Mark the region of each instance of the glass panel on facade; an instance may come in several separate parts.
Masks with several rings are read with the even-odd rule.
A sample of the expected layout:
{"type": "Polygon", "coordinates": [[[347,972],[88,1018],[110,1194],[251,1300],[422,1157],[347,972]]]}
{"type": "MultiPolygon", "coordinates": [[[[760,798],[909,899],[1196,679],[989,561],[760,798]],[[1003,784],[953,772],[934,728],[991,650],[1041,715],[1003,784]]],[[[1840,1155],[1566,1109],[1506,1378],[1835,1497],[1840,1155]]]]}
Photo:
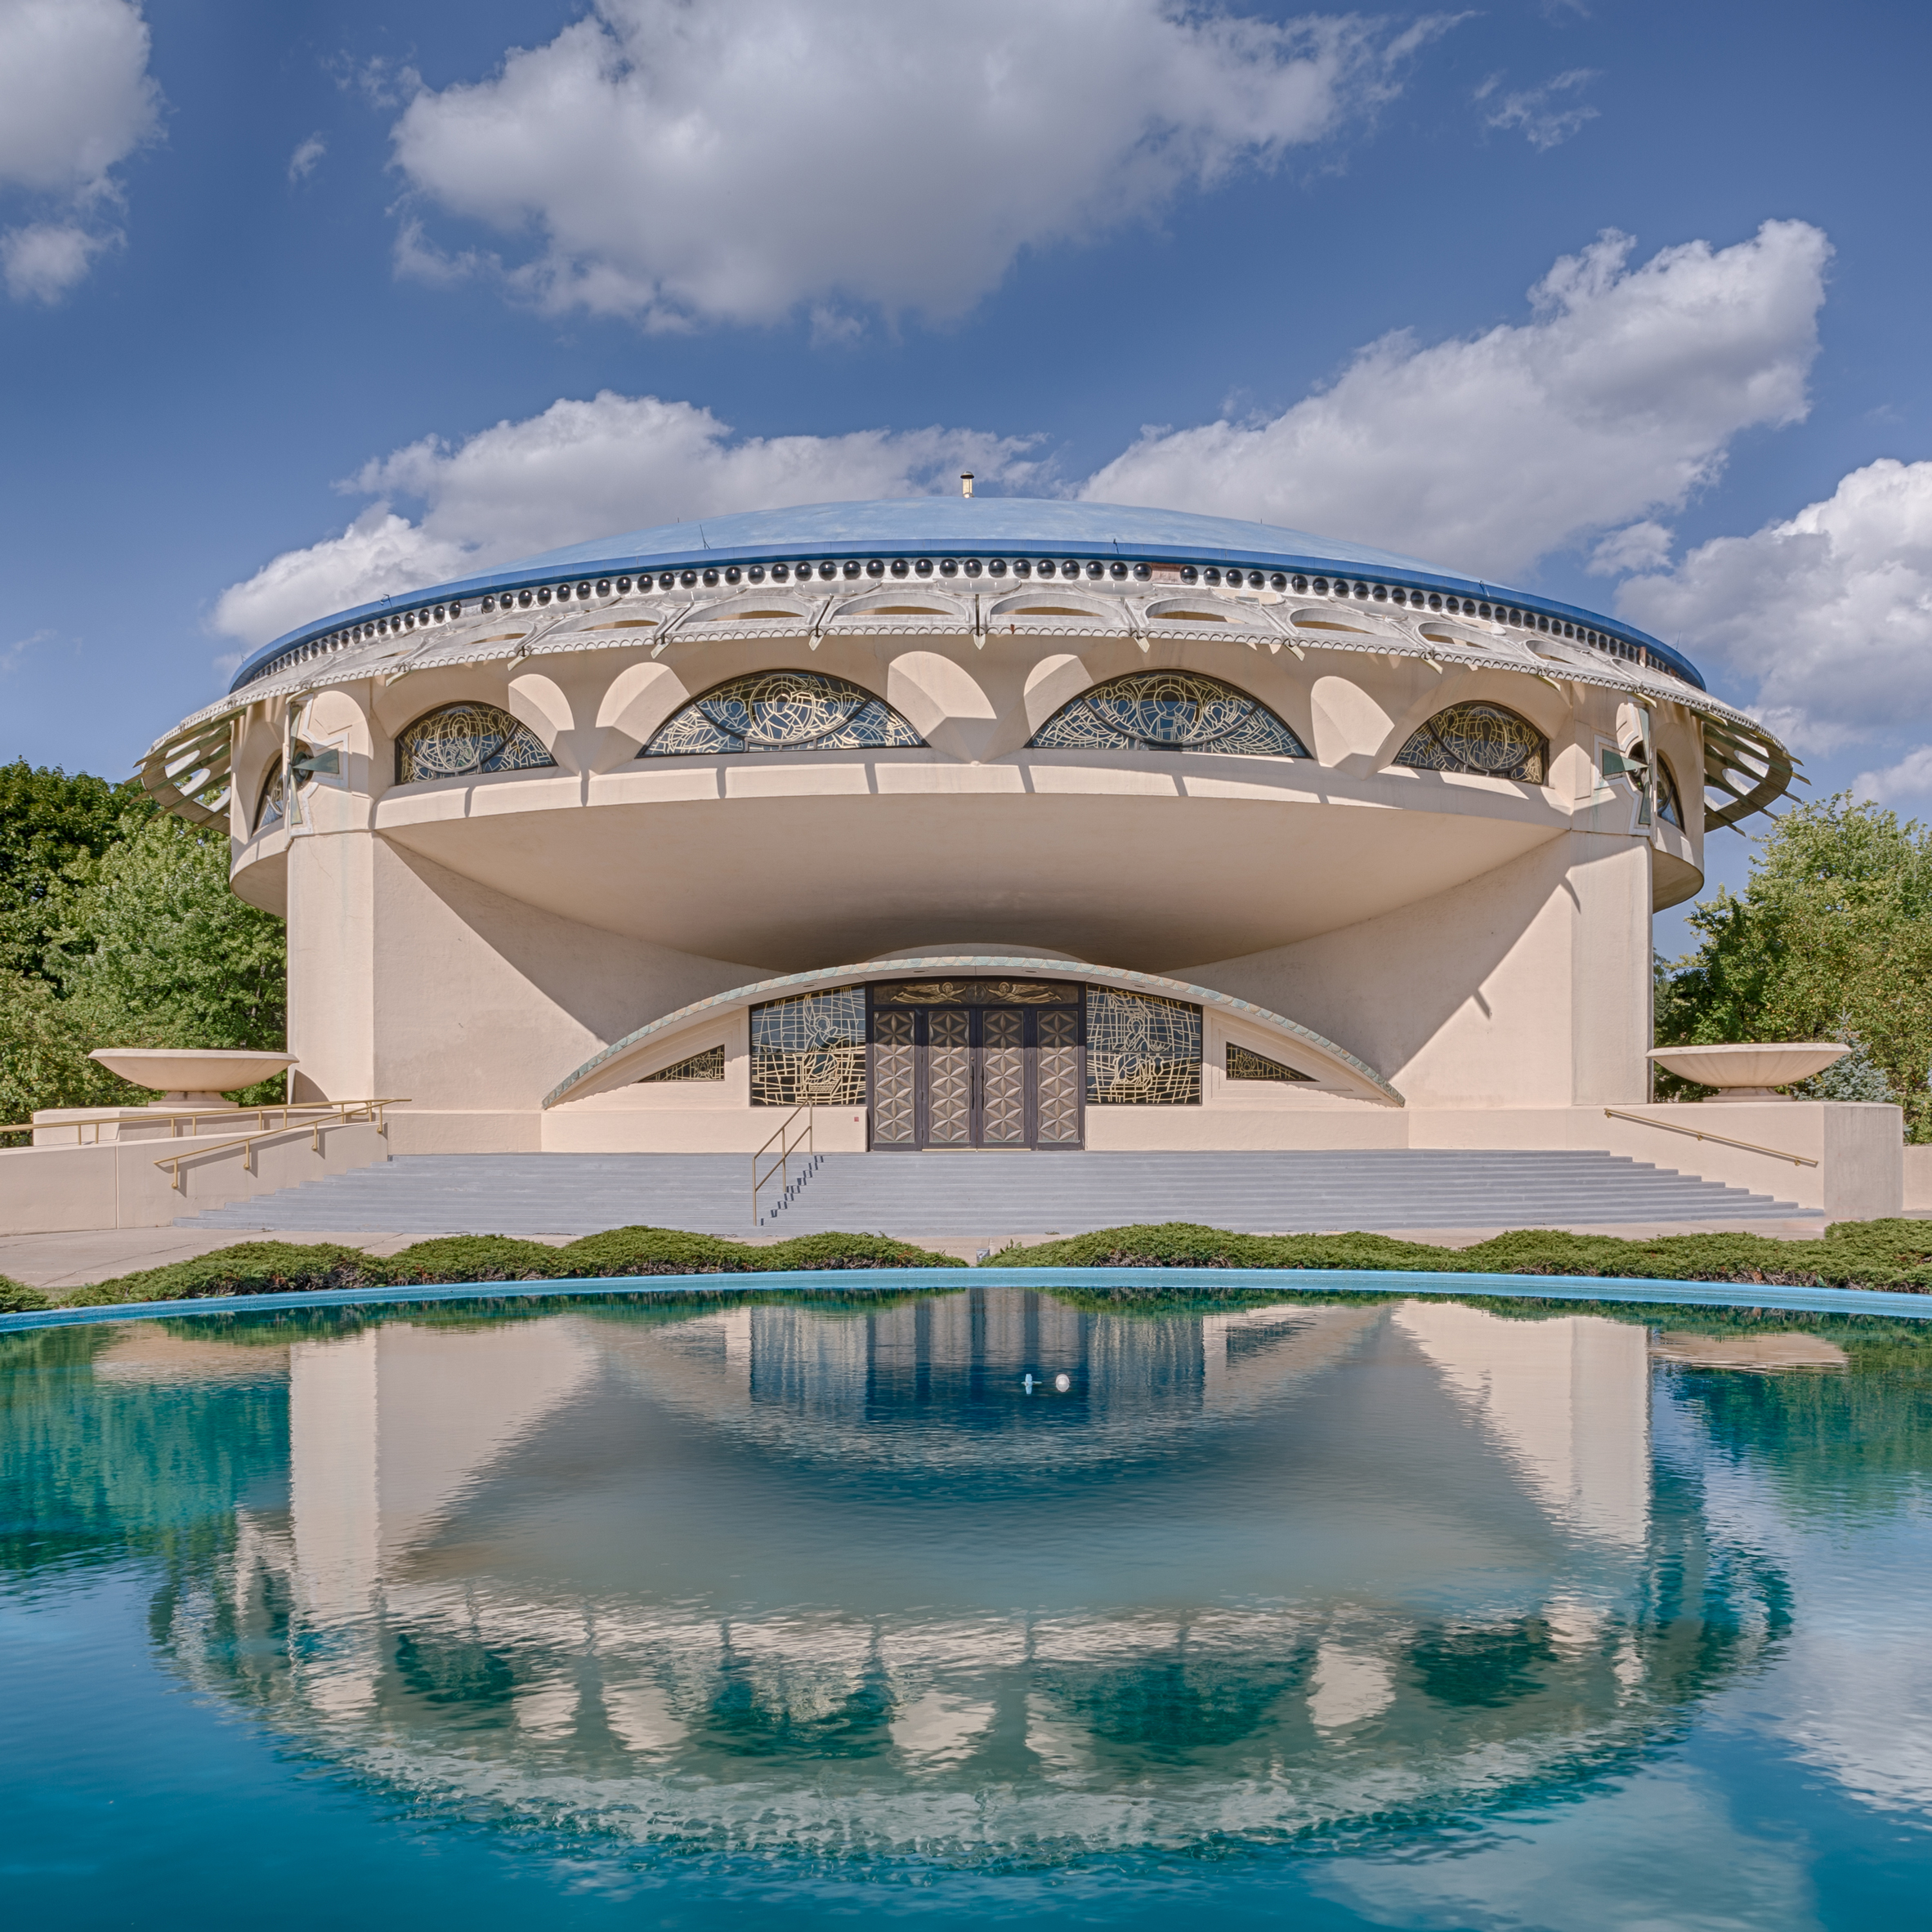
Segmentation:
{"type": "Polygon", "coordinates": [[[396,740],[397,781],[401,784],[500,771],[554,767],[556,762],[536,734],[500,708],[478,703],[463,703],[443,707],[419,718],[400,734],[396,740]]]}
{"type": "Polygon", "coordinates": [[[1549,766],[1549,744],[1536,727],[1513,711],[1488,702],[1472,701],[1451,706],[1429,719],[1408,739],[1393,760],[1396,765],[1508,779],[1535,784],[1545,782],[1549,766]]]}
{"type": "Polygon", "coordinates": [[[642,1077],[635,1085],[687,1081],[722,1081],[725,1077],[725,1048],[720,1044],[690,1056],[655,1072],[642,1077]]]}
{"type": "Polygon", "coordinates": [[[1309,754],[1292,729],[1257,700],[1223,681],[1188,671],[1149,669],[1130,673],[1098,684],[1061,708],[1035,735],[1031,745],[1044,749],[1148,749],[1304,758],[1309,754]]]}
{"type": "Polygon", "coordinates": [[[1202,1022],[1201,1008],[1178,1001],[1092,985],[1087,990],[1086,1101],[1089,1105],[1196,1104],[1201,1098],[1202,1022]]]}
{"type": "Polygon", "coordinates": [[[1226,1049],[1226,1076],[1232,1080],[1292,1083],[1308,1081],[1312,1077],[1279,1062],[1230,1041],[1226,1049]]]}
{"type": "Polygon", "coordinates": [[[1658,814],[1662,819],[1681,830],[1684,825],[1682,804],[1675,776],[1668,763],[1659,757],[1657,767],[1656,790],[1658,814]]]}
{"type": "Polygon", "coordinates": [[[687,704],[661,727],[637,754],[640,758],[816,749],[917,748],[924,742],[902,717],[879,697],[848,681],[813,671],[781,669],[755,673],[729,681],[687,704]]]}
{"type": "Polygon", "coordinates": [[[751,1008],[750,1098],[754,1106],[863,1105],[865,1100],[866,995],[863,986],[803,995],[751,1008]]]}

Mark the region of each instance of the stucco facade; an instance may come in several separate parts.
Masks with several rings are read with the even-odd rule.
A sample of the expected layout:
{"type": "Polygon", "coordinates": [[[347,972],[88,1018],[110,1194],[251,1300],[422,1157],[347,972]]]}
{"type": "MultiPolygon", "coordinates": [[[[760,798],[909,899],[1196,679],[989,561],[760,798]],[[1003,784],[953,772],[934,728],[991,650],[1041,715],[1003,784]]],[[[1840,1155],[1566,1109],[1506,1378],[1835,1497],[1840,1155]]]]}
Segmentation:
{"type": "Polygon", "coordinates": [[[768,1137],[789,1100],[815,1099],[824,1146],[878,1148],[893,1040],[922,1089],[903,1145],[940,1145],[941,1063],[955,1035],[978,1137],[1009,1040],[1026,1145],[1079,1147],[1610,1144],[1604,1110],[1647,1102],[1652,914],[1702,884],[1707,783],[1727,819],[1778,795],[1791,771],[1783,751],[1657,639],[1496,586],[1271,529],[1145,512],[987,501],[834,506],[624,538],[320,623],[257,654],[230,694],[157,745],[147,781],[174,810],[226,817],[238,893],[288,918],[297,1097],[391,1099],[398,1150],[745,1150],[768,1137]],[[842,989],[862,1034],[834,1074],[776,1077],[772,1011],[842,989]],[[1196,1071],[1167,1089],[1102,1070],[1101,1031],[1134,1004],[1183,1028],[1196,1071]],[[1054,1127],[1047,1092],[1060,1038],[1078,1091],[1054,1127]]]}

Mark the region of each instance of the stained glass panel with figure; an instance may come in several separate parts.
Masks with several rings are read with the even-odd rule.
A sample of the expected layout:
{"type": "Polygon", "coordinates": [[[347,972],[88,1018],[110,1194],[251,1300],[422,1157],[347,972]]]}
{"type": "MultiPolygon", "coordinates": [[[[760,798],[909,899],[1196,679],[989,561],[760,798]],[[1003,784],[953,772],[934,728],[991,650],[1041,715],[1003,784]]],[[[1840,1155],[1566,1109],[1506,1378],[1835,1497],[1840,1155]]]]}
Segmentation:
{"type": "Polygon", "coordinates": [[[1086,1006],[1086,1099],[1089,1105],[1198,1104],[1201,1091],[1202,1020],[1201,1008],[1177,1000],[1096,986],[1088,988],[1086,1006]]]}
{"type": "Polygon", "coordinates": [[[754,1106],[863,1105],[866,1096],[866,1000],[865,989],[861,986],[802,995],[751,1008],[750,1098],[754,1106]]]}

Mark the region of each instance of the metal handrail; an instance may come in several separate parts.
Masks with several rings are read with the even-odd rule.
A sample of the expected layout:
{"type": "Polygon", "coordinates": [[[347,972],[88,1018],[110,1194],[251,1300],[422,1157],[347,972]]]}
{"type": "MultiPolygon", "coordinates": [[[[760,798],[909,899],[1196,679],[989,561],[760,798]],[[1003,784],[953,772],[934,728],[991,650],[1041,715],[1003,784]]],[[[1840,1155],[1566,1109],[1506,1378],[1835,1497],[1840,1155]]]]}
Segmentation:
{"type": "Polygon", "coordinates": [[[758,1202],[758,1192],[775,1175],[782,1176],[782,1184],[789,1189],[789,1162],[802,1144],[812,1158],[816,1158],[813,1135],[813,1104],[807,1102],[794,1108],[767,1142],[752,1156],[752,1213],[754,1227],[759,1224],[758,1202]],[[758,1172],[758,1163],[776,1143],[779,1152],[762,1177],[758,1172]],[[805,1127],[798,1141],[789,1138],[790,1130],[802,1113],[805,1117],[805,1127]]]}
{"type": "Polygon", "coordinates": [[[306,1129],[311,1132],[313,1150],[320,1153],[322,1132],[326,1127],[373,1122],[380,1136],[387,1137],[387,1123],[382,1110],[389,1105],[409,1103],[400,1096],[358,1101],[297,1104],[280,1108],[270,1107],[257,1110],[263,1115],[277,1111],[285,1116],[281,1125],[233,1139],[191,1147],[154,1161],[154,1166],[172,1166],[171,1186],[185,1193],[181,1164],[200,1156],[243,1148],[244,1169],[253,1174],[255,1143],[284,1133],[306,1129]],[[319,1117],[306,1120],[290,1120],[288,1114],[317,1111],[319,1117]]]}
{"type": "Polygon", "coordinates": [[[0,1134],[19,1133],[42,1134],[72,1126],[76,1134],[75,1146],[101,1145],[101,1129],[108,1125],[168,1124],[170,1140],[177,1138],[181,1123],[187,1122],[191,1138],[199,1122],[210,1120],[226,1124],[251,1113],[258,1120],[257,1133],[282,1131],[292,1124],[291,1116],[337,1113],[345,1106],[360,1108],[402,1103],[399,1099],[345,1102],[291,1102],[253,1107],[163,1111],[158,1108],[126,1109],[113,1120],[94,1119],[0,1125],[0,1134]],[[266,1124],[270,1114],[282,1116],[282,1128],[271,1129],[266,1124]],[[125,1117],[131,1113],[136,1117],[131,1124],[125,1117]]]}
{"type": "Polygon", "coordinates": [[[1670,1122],[1607,1107],[1603,1110],[1607,1117],[1618,1118],[1687,1135],[1701,1141],[1705,1140],[1787,1161],[1800,1165],[1818,1166],[1820,1162],[1814,1159],[1670,1122]]]}

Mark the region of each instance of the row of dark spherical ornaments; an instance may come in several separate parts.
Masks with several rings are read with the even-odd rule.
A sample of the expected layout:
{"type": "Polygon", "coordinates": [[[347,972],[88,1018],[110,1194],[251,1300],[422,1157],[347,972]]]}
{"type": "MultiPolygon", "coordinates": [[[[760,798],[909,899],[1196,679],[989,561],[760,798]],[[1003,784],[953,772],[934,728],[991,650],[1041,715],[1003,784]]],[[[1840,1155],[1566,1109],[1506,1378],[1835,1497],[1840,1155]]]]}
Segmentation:
{"type": "MultiPolygon", "coordinates": [[[[1114,559],[878,558],[731,565],[530,585],[480,597],[471,607],[472,615],[642,593],[844,582],[858,587],[901,579],[992,579],[995,588],[1012,588],[1017,580],[1076,580],[1142,587],[1160,584],[1235,588],[1363,600],[1435,613],[1474,617],[1578,641],[1647,666],[1676,671],[1634,642],[1531,610],[1383,583],[1230,566],[1157,565],[1114,559]]],[[[460,618],[466,603],[454,600],[369,620],[282,654],[249,671],[251,682],[323,651],[460,618]]]]}

